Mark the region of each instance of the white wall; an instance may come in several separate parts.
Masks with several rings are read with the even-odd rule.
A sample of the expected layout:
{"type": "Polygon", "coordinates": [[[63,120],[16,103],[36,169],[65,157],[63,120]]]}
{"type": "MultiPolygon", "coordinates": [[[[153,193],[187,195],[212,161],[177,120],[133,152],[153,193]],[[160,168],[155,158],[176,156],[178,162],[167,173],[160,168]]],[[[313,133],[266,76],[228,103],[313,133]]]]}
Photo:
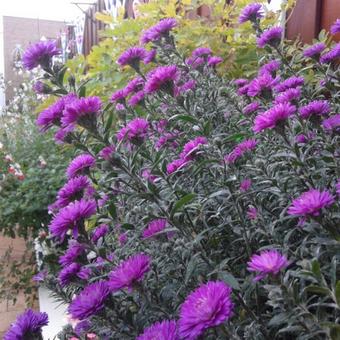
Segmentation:
{"type": "Polygon", "coordinates": [[[44,340],[52,340],[65,324],[67,324],[66,313],[67,306],[63,304],[62,306],[59,302],[55,302],[50,296],[50,292],[45,288],[39,288],[39,299],[40,311],[48,313],[49,319],[49,323],[47,327],[43,327],[43,336],[44,340]]]}

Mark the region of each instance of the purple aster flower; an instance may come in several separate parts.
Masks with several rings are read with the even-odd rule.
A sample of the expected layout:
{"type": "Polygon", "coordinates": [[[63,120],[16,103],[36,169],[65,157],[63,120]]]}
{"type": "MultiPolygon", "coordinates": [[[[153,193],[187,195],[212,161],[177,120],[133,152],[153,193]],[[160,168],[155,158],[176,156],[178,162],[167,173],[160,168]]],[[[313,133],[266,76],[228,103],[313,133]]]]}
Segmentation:
{"type": "Polygon", "coordinates": [[[222,281],[209,281],[209,283],[203,284],[189,295],[181,306],[179,324],[179,334],[182,339],[198,339],[205,331],[207,329],[220,325],[231,317],[233,313],[234,304],[232,303],[231,296],[232,289],[222,281]]]}
{"type": "Polygon", "coordinates": [[[73,300],[68,307],[68,311],[72,318],[82,320],[99,313],[105,306],[105,302],[111,293],[108,283],[103,281],[99,281],[91,284],[84,288],[73,300]]]}
{"type": "Polygon", "coordinates": [[[72,93],[62,97],[46,109],[41,112],[38,117],[36,121],[36,124],[40,127],[42,131],[45,131],[54,125],[59,126],[61,125],[61,120],[63,113],[64,109],[74,101],[78,99],[77,98],[75,94],[72,93]]]}
{"type": "Polygon", "coordinates": [[[22,58],[23,65],[27,70],[31,70],[35,68],[40,65],[44,68],[48,67],[50,63],[52,57],[60,54],[61,50],[56,46],[56,41],[41,41],[28,47],[25,52],[22,58]]]}
{"type": "Polygon", "coordinates": [[[316,100],[300,108],[300,116],[305,119],[307,119],[312,116],[316,115],[317,116],[327,115],[330,111],[330,106],[327,100],[316,100]]]}
{"type": "Polygon", "coordinates": [[[262,74],[268,73],[272,76],[275,75],[276,71],[280,68],[280,62],[276,60],[273,60],[269,62],[260,67],[259,71],[259,75],[264,75],[262,74]]]}
{"type": "Polygon", "coordinates": [[[260,103],[258,102],[253,102],[249,104],[243,109],[243,114],[246,115],[248,115],[256,111],[260,108],[260,103]]]}
{"type": "Polygon", "coordinates": [[[141,38],[141,44],[145,44],[152,41],[156,41],[162,38],[163,37],[167,37],[169,33],[173,28],[177,26],[177,21],[173,18],[165,18],[160,21],[155,25],[146,30],[143,34],[141,38]]]}
{"type": "Polygon", "coordinates": [[[168,66],[161,66],[151,71],[151,75],[149,72],[145,86],[145,93],[152,93],[157,91],[162,90],[172,95],[174,91],[174,82],[178,80],[179,76],[179,71],[175,65],[168,66]]]}
{"type": "Polygon", "coordinates": [[[79,336],[83,335],[89,331],[91,327],[91,323],[87,320],[83,320],[83,321],[77,323],[74,328],[74,332],[75,332],[77,336],[79,336]]]}
{"type": "Polygon", "coordinates": [[[138,92],[139,91],[143,89],[144,84],[144,80],[140,77],[135,77],[137,78],[134,78],[130,81],[129,82],[126,86],[124,90],[124,95],[126,96],[132,93],[138,92]]]}
{"type": "Polygon", "coordinates": [[[47,276],[48,275],[47,270],[43,270],[33,276],[32,279],[33,281],[38,282],[43,282],[47,276]]]}
{"type": "Polygon", "coordinates": [[[250,82],[246,79],[240,78],[235,80],[234,79],[234,84],[238,86],[238,87],[242,87],[248,84],[250,82]]]}
{"type": "Polygon", "coordinates": [[[117,139],[120,141],[127,137],[129,141],[136,143],[137,143],[141,142],[145,140],[148,134],[148,131],[149,125],[148,121],[142,118],[135,118],[127,124],[127,126],[122,128],[117,134],[117,139]]]}
{"type": "Polygon", "coordinates": [[[333,24],[330,29],[331,34],[334,35],[338,33],[340,33],[340,19],[337,19],[333,24]]]}
{"type": "Polygon", "coordinates": [[[303,77],[299,77],[293,76],[289,78],[288,78],[276,86],[275,89],[278,92],[283,92],[291,88],[297,88],[298,86],[302,86],[304,83],[304,79],[303,77]]]}
{"type": "Polygon", "coordinates": [[[116,150],[116,149],[115,145],[110,145],[105,147],[97,154],[103,159],[107,161],[109,161],[113,155],[116,150]]]}
{"type": "Polygon", "coordinates": [[[100,238],[105,236],[109,231],[109,226],[105,224],[101,224],[97,228],[96,227],[92,233],[91,238],[92,242],[96,243],[100,238]]]}
{"type": "Polygon", "coordinates": [[[145,59],[147,55],[147,51],[144,48],[140,47],[136,46],[138,47],[132,47],[123,52],[119,58],[118,57],[117,63],[122,66],[128,65],[134,68],[139,68],[139,63],[145,59]]]}
{"type": "Polygon", "coordinates": [[[335,114],[337,115],[334,115],[329,118],[325,119],[322,121],[322,125],[325,130],[329,132],[335,130],[339,130],[340,128],[340,114],[335,114]]]}
{"type": "Polygon", "coordinates": [[[258,47],[263,48],[266,46],[264,45],[276,46],[280,43],[282,36],[283,31],[281,27],[272,27],[272,28],[265,30],[257,40],[257,43],[258,47]]]}
{"type": "Polygon", "coordinates": [[[327,190],[321,191],[314,189],[310,189],[309,191],[305,192],[297,198],[293,200],[293,201],[287,212],[289,215],[300,216],[319,216],[321,209],[331,206],[334,202],[334,197],[327,190]]]}
{"type": "Polygon", "coordinates": [[[9,329],[5,334],[3,340],[18,340],[33,339],[37,339],[41,338],[41,327],[48,325],[48,317],[47,313],[34,312],[33,310],[29,309],[23,313],[19,315],[14,323],[12,323],[9,329]]]}
{"type": "Polygon", "coordinates": [[[66,172],[69,179],[81,175],[85,175],[90,171],[88,170],[92,168],[95,166],[95,162],[96,162],[95,158],[89,154],[81,154],[72,160],[68,167],[66,172]]]}
{"type": "Polygon", "coordinates": [[[122,89],[120,89],[116,91],[112,94],[110,99],[112,103],[113,102],[117,102],[121,103],[124,102],[127,95],[126,90],[126,88],[122,89]]]}
{"type": "Polygon", "coordinates": [[[167,165],[167,174],[169,175],[181,169],[187,165],[189,161],[181,158],[173,161],[167,165]]]}
{"type": "Polygon", "coordinates": [[[245,153],[255,149],[257,144],[257,141],[254,139],[247,139],[238,144],[232,151],[232,152],[227,155],[224,159],[225,161],[229,163],[233,163],[239,158],[245,154],[245,153]]]}
{"type": "Polygon", "coordinates": [[[166,228],[167,224],[167,220],[165,219],[158,219],[151,221],[148,225],[148,226],[143,232],[143,239],[149,238],[154,236],[158,233],[162,231],[166,228]]]}
{"type": "Polygon", "coordinates": [[[256,220],[257,218],[258,212],[256,208],[254,207],[249,207],[247,211],[247,217],[251,220],[256,220]]]}
{"type": "Polygon", "coordinates": [[[176,140],[177,136],[177,134],[171,133],[164,133],[158,140],[155,145],[155,148],[159,150],[160,149],[163,147],[168,146],[175,148],[179,145],[178,144],[176,140]]]}
{"type": "Polygon", "coordinates": [[[259,76],[250,82],[248,86],[248,93],[247,91],[248,96],[253,96],[251,97],[258,96],[265,96],[272,93],[272,90],[276,84],[277,84],[278,80],[273,78],[269,73],[265,73],[260,76],[259,76]]]}
{"type": "Polygon", "coordinates": [[[32,87],[33,91],[38,94],[43,94],[47,91],[44,90],[47,88],[45,84],[43,82],[39,81],[38,81],[34,83],[32,87]]]}
{"type": "Polygon", "coordinates": [[[283,104],[278,104],[266,111],[257,115],[254,122],[253,130],[256,134],[266,129],[270,129],[278,127],[278,125],[284,123],[287,118],[291,116],[296,110],[296,107],[288,103],[281,103],[283,104]]]}
{"type": "Polygon", "coordinates": [[[197,69],[201,66],[205,64],[205,59],[202,57],[190,57],[186,59],[187,66],[188,65],[190,65],[193,69],[197,69]]]}
{"type": "Polygon", "coordinates": [[[63,266],[66,266],[71,264],[76,261],[80,260],[81,258],[85,258],[86,253],[86,249],[85,245],[79,243],[73,240],[69,243],[69,246],[65,253],[59,259],[59,264],[63,266]]]}
{"type": "Polygon", "coordinates": [[[69,265],[67,265],[62,268],[58,275],[58,279],[62,288],[66,286],[70,283],[78,278],[85,280],[88,280],[90,276],[91,272],[89,268],[83,268],[81,264],[77,263],[72,263],[69,265]]]}
{"type": "Polygon", "coordinates": [[[212,52],[210,48],[202,47],[198,47],[200,48],[196,48],[192,53],[192,56],[195,57],[206,57],[210,55],[211,55],[212,52]]]}
{"type": "Polygon", "coordinates": [[[86,97],[75,100],[69,105],[65,107],[61,120],[63,127],[65,127],[77,123],[82,126],[89,129],[93,129],[96,125],[96,118],[98,115],[102,104],[100,98],[95,96],[90,97],[86,97]]]}
{"type": "Polygon", "coordinates": [[[223,62],[223,58],[216,56],[212,56],[208,58],[208,62],[207,65],[211,67],[215,67],[219,64],[223,62]]]}
{"type": "Polygon", "coordinates": [[[308,139],[306,135],[302,134],[300,134],[295,137],[295,141],[298,143],[304,144],[307,143],[308,139]]]}
{"type": "Polygon", "coordinates": [[[60,209],[66,206],[71,202],[83,198],[92,198],[95,191],[89,180],[86,176],[77,176],[79,177],[72,178],[60,189],[57,195],[57,204],[60,209]]]}
{"type": "Polygon", "coordinates": [[[325,50],[326,46],[325,44],[321,42],[313,45],[308,48],[305,49],[303,53],[304,56],[307,57],[319,59],[320,56],[323,51],[325,50]]]}
{"type": "Polygon", "coordinates": [[[147,51],[147,53],[144,59],[144,63],[147,64],[152,63],[150,62],[155,62],[157,53],[156,49],[152,49],[149,51],[147,51]]]}
{"type": "Polygon", "coordinates": [[[149,169],[144,169],[142,172],[141,176],[150,182],[153,183],[159,178],[151,173],[153,172],[149,169]]]}
{"type": "Polygon", "coordinates": [[[254,254],[248,263],[248,270],[252,272],[258,272],[258,275],[254,279],[254,281],[258,281],[270,274],[277,275],[281,270],[285,268],[289,265],[289,261],[287,260],[286,256],[275,250],[268,250],[260,252],[258,255],[254,254]]]}
{"type": "Polygon", "coordinates": [[[258,3],[252,3],[243,8],[239,17],[239,23],[243,23],[248,21],[252,21],[253,22],[263,17],[263,11],[262,4],[258,3]]]}
{"type": "Polygon", "coordinates": [[[109,283],[110,287],[113,292],[117,291],[123,288],[127,288],[130,290],[132,289],[134,284],[141,281],[146,273],[150,270],[150,266],[151,258],[143,253],[140,253],[135,255],[131,256],[126,260],[120,263],[120,265],[109,274],[109,283]]]}
{"type": "Polygon", "coordinates": [[[276,96],[275,99],[274,103],[277,104],[283,103],[290,102],[293,100],[297,100],[301,96],[301,92],[300,88],[290,88],[276,96]]]}
{"type": "Polygon", "coordinates": [[[180,86],[176,86],[175,89],[175,96],[178,96],[183,94],[184,93],[194,89],[196,85],[196,81],[191,79],[180,86]]]}
{"type": "Polygon", "coordinates": [[[180,155],[181,158],[187,160],[191,160],[197,153],[201,146],[202,145],[204,145],[208,143],[207,139],[204,137],[200,136],[188,142],[184,145],[183,150],[180,155]]]}
{"type": "Polygon", "coordinates": [[[95,201],[86,201],[82,199],[80,201],[76,201],[71,203],[67,206],[61,209],[58,213],[52,220],[49,226],[52,235],[57,238],[63,241],[68,231],[72,230],[75,238],[79,237],[78,236],[78,230],[82,225],[84,220],[92,216],[96,211],[96,205],[95,201]]]}
{"type": "Polygon", "coordinates": [[[132,107],[134,107],[139,104],[143,102],[145,97],[145,93],[144,90],[140,90],[142,91],[139,91],[132,96],[131,97],[128,101],[128,104],[132,107]]]}
{"type": "Polygon", "coordinates": [[[117,106],[114,108],[118,111],[124,111],[125,110],[125,106],[123,104],[119,103],[115,105],[117,106]]]}
{"type": "Polygon", "coordinates": [[[248,93],[249,88],[249,84],[245,85],[241,87],[237,90],[237,94],[240,95],[247,95],[248,93]]]}
{"type": "Polygon", "coordinates": [[[241,192],[245,192],[249,190],[251,186],[252,183],[250,179],[246,179],[242,181],[240,185],[240,190],[241,192]]]}
{"type": "Polygon", "coordinates": [[[71,134],[75,127],[74,125],[70,125],[64,128],[61,128],[55,133],[54,138],[56,143],[59,144],[67,143],[71,144],[72,142],[72,136],[71,134]]]}
{"type": "Polygon", "coordinates": [[[327,63],[328,64],[334,61],[339,58],[340,58],[340,42],[333,47],[333,49],[328,52],[324,54],[320,57],[320,63],[323,64],[327,63]]]}
{"type": "Polygon", "coordinates": [[[144,330],[143,334],[139,335],[136,340],[149,340],[153,339],[166,340],[179,340],[179,337],[177,333],[177,328],[176,321],[172,321],[166,320],[167,321],[157,322],[144,330]]]}
{"type": "Polygon", "coordinates": [[[119,244],[122,246],[123,245],[127,242],[128,238],[127,237],[127,233],[120,233],[118,237],[119,244]]]}

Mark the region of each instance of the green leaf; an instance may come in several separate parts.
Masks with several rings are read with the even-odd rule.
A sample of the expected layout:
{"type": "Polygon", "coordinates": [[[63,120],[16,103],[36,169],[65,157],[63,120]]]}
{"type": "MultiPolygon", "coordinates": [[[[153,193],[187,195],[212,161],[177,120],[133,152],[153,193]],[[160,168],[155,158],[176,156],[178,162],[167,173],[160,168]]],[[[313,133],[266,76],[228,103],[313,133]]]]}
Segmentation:
{"type": "Polygon", "coordinates": [[[339,307],[340,307],[340,281],[337,281],[337,283],[335,289],[335,295],[336,301],[339,307]]]}
{"type": "Polygon", "coordinates": [[[168,120],[170,121],[174,120],[175,121],[179,120],[192,123],[197,125],[198,121],[195,117],[189,115],[179,114],[178,114],[173,116],[168,120]]]}
{"type": "Polygon", "coordinates": [[[193,200],[196,196],[196,194],[194,193],[190,193],[184,196],[176,202],[171,211],[170,216],[173,217],[175,213],[181,209],[184,206],[193,200]]]}
{"type": "Polygon", "coordinates": [[[231,273],[225,271],[222,271],[218,272],[218,278],[224,281],[225,282],[234,289],[236,290],[240,290],[240,286],[237,280],[231,273]]]}

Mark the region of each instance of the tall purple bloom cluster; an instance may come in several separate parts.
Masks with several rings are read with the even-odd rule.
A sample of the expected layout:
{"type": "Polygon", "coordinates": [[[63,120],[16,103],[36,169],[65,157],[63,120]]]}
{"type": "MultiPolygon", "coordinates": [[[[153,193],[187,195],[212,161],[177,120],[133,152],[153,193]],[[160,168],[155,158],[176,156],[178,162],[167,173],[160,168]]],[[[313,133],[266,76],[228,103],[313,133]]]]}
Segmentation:
{"type": "Polygon", "coordinates": [[[35,312],[29,308],[22,314],[18,316],[16,320],[5,334],[3,340],[18,340],[35,339],[41,337],[41,327],[48,325],[48,315],[45,313],[35,312]]]}
{"type": "Polygon", "coordinates": [[[179,332],[180,337],[184,339],[196,339],[204,333],[206,329],[218,326],[227,320],[232,316],[234,305],[231,299],[231,288],[223,282],[219,281],[209,281],[207,284],[203,284],[188,296],[180,309],[179,332]]]}
{"type": "Polygon", "coordinates": [[[27,70],[31,70],[35,68],[40,65],[44,68],[49,66],[52,57],[61,54],[61,50],[57,46],[55,41],[41,41],[28,47],[24,54],[22,58],[23,65],[27,70]]]}

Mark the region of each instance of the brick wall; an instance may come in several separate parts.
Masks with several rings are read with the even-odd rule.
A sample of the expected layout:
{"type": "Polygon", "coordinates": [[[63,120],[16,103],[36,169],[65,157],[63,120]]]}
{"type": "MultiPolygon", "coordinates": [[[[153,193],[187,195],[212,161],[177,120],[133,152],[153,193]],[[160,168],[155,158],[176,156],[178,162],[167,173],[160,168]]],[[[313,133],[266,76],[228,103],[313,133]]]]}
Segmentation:
{"type": "Polygon", "coordinates": [[[6,90],[6,101],[8,102],[13,95],[13,87],[19,86],[21,82],[21,78],[13,71],[13,52],[19,44],[23,50],[31,43],[39,41],[43,36],[48,39],[56,39],[61,31],[65,31],[66,27],[65,23],[57,21],[35,19],[4,16],[3,21],[4,49],[4,59],[5,67],[4,72],[6,81],[12,81],[13,86],[6,90]]]}

